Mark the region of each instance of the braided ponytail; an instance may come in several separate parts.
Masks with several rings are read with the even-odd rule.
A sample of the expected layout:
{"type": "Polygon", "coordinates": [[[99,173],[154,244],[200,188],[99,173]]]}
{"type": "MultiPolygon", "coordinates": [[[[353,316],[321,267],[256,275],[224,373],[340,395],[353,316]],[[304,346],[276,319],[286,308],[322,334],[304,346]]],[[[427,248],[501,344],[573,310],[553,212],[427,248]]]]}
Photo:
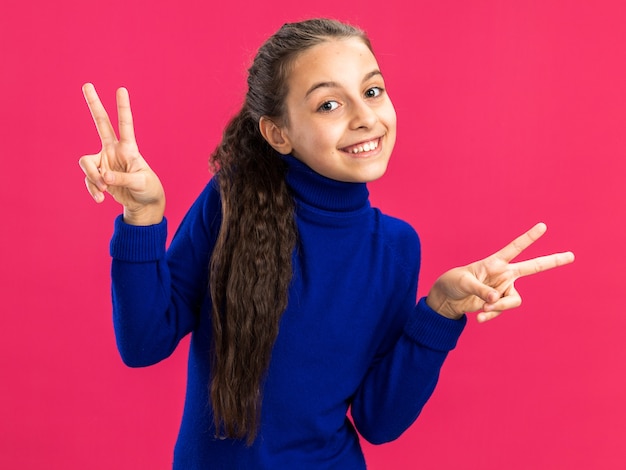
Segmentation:
{"type": "Polygon", "coordinates": [[[256,437],[260,420],[263,381],[269,365],[272,349],[278,333],[280,319],[287,306],[289,285],[292,277],[292,256],[297,237],[294,215],[294,204],[285,180],[286,166],[280,156],[264,139],[259,129],[259,120],[264,116],[280,120],[286,117],[285,102],[289,70],[298,54],[331,38],[359,37],[370,47],[369,42],[362,31],[333,20],[318,19],[285,25],[260,48],[249,71],[246,99],[241,110],[226,127],[221,143],[211,156],[211,164],[218,178],[222,203],[223,217],[219,235],[210,263],[210,291],[212,299],[213,346],[211,352],[211,367],[210,395],[217,434],[232,438],[246,438],[250,446],[256,437]]]}

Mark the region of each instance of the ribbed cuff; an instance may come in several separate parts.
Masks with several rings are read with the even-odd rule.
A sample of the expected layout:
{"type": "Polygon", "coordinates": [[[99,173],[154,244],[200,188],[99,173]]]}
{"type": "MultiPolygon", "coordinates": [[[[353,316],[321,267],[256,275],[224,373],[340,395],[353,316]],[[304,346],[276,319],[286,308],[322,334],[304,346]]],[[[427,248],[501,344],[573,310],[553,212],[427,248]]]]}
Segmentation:
{"type": "Polygon", "coordinates": [[[122,214],[115,219],[114,232],[110,244],[110,254],[112,258],[122,261],[133,262],[150,262],[160,260],[164,255],[167,236],[167,222],[165,218],[158,224],[147,226],[136,226],[124,223],[122,214]]]}
{"type": "Polygon", "coordinates": [[[468,321],[465,315],[460,320],[455,320],[447,318],[437,313],[426,304],[426,299],[422,297],[419,301],[414,310],[414,314],[405,327],[405,333],[416,342],[434,350],[443,351],[449,351],[455,348],[459,337],[468,321]]]}

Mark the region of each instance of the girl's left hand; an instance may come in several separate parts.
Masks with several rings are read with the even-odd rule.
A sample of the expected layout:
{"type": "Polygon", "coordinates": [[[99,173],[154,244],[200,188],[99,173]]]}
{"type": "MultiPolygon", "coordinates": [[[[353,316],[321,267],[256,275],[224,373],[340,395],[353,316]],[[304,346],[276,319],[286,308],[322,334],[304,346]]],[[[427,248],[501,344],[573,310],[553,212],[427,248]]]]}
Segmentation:
{"type": "Polygon", "coordinates": [[[521,298],[514,285],[518,278],[568,264],[574,261],[574,255],[570,252],[558,253],[515,263],[510,262],[546,232],[547,228],[545,224],[539,223],[499,251],[488,257],[465,266],[452,269],[437,279],[427,297],[427,304],[436,311],[445,317],[457,319],[467,312],[483,311],[476,316],[479,323],[495,318],[505,310],[517,307],[521,304],[521,298]]]}

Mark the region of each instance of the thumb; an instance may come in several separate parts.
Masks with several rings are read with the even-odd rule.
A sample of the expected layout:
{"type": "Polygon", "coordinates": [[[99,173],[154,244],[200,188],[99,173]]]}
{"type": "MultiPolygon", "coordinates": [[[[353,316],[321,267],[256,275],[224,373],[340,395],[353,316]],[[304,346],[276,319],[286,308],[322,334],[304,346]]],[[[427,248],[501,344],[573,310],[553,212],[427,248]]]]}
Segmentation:
{"type": "Polygon", "coordinates": [[[476,296],[486,303],[490,304],[495,302],[501,297],[498,291],[478,280],[474,275],[468,273],[461,278],[460,286],[467,294],[476,296]]]}
{"type": "Polygon", "coordinates": [[[107,186],[121,187],[133,191],[144,191],[146,187],[146,177],[143,171],[134,172],[130,173],[107,170],[102,175],[102,177],[107,186]]]}

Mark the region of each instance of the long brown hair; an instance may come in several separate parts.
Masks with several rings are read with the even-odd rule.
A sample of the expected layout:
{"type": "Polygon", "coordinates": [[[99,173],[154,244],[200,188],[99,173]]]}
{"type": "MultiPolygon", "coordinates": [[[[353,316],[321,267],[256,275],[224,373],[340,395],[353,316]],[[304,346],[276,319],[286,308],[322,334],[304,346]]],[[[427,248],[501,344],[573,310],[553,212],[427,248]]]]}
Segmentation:
{"type": "Polygon", "coordinates": [[[210,264],[210,291],[212,299],[213,346],[211,352],[211,371],[210,394],[216,433],[222,437],[245,438],[250,446],[256,437],[260,420],[263,380],[269,365],[272,349],[278,333],[280,319],[287,306],[289,285],[292,277],[292,257],[297,237],[294,215],[294,204],[285,180],[286,166],[278,153],[264,140],[259,129],[259,120],[263,115],[283,122],[286,117],[285,102],[288,74],[295,58],[309,48],[333,38],[359,37],[371,48],[370,42],[361,30],[333,20],[315,19],[296,23],[286,24],[262,45],[248,71],[248,90],[242,108],[225,129],[222,141],[211,156],[211,165],[218,178],[222,204],[222,223],[210,264]]]}

